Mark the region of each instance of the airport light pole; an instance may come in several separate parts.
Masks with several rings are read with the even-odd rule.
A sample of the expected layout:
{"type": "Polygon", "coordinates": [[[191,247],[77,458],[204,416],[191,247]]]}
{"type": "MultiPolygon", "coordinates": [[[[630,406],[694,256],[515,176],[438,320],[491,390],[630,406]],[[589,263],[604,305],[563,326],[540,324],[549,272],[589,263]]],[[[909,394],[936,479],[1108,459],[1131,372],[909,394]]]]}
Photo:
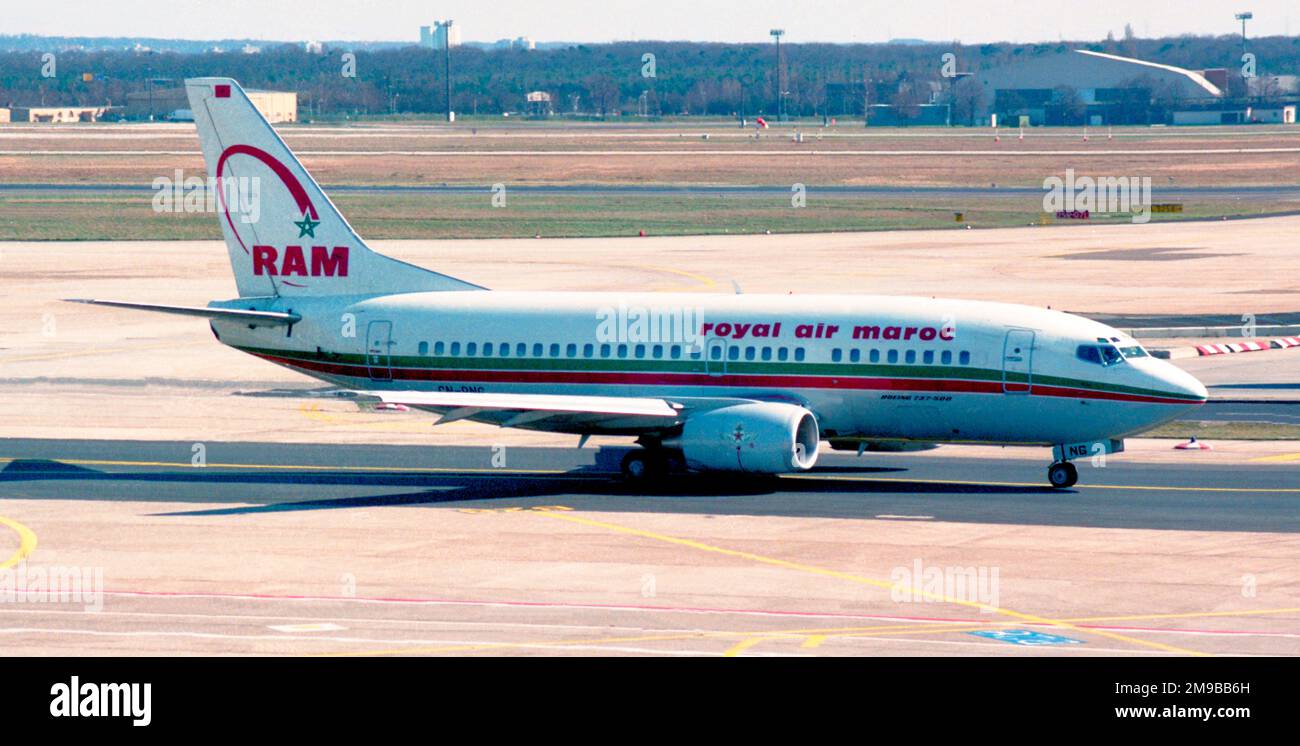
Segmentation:
{"type": "Polygon", "coordinates": [[[785,33],[784,29],[775,28],[770,30],[770,35],[774,38],[776,47],[776,76],[778,103],[778,121],[785,121],[784,102],[784,88],[782,84],[782,72],[780,42],[781,38],[785,33]]]}
{"type": "Polygon", "coordinates": [[[1249,11],[1245,12],[1237,13],[1234,17],[1241,22],[1242,28],[1242,44],[1244,49],[1246,42],[1246,21],[1253,19],[1253,13],[1249,11]]]}
{"type": "Polygon", "coordinates": [[[444,54],[445,64],[445,78],[446,114],[448,123],[453,121],[453,114],[451,98],[450,57],[451,40],[450,29],[454,23],[454,20],[448,19],[441,23],[443,31],[444,54]]]}

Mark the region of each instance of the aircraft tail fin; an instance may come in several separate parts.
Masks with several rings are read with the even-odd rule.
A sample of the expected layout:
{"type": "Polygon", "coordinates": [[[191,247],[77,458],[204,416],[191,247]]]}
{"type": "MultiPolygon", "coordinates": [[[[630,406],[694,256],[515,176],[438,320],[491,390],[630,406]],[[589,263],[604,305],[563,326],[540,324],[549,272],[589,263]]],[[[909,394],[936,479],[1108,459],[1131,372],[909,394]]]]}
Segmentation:
{"type": "Polygon", "coordinates": [[[368,295],[426,291],[474,290],[482,287],[384,256],[369,249],[237,83],[229,78],[186,79],[186,88],[209,174],[218,189],[218,215],[241,297],[266,296],[368,295]]]}

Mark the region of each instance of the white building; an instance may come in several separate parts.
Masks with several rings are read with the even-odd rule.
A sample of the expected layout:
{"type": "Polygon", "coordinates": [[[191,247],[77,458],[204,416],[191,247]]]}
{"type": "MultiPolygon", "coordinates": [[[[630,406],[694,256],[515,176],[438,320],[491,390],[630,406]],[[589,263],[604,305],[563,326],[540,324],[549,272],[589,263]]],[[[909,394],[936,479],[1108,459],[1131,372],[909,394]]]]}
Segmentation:
{"type": "Polygon", "coordinates": [[[426,47],[434,49],[444,49],[449,45],[454,48],[461,45],[461,27],[451,22],[445,23],[438,21],[432,26],[420,26],[420,45],[426,47]]]}

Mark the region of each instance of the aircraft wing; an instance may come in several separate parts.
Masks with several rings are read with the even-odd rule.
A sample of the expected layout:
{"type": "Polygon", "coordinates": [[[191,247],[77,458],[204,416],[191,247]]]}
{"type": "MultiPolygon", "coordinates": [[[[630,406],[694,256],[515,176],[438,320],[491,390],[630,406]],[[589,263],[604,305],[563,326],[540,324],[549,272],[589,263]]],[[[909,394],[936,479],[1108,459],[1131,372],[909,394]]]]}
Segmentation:
{"type": "Polygon", "coordinates": [[[684,419],[685,405],[660,398],[499,393],[405,391],[354,391],[357,398],[407,406],[442,414],[437,424],[466,419],[512,427],[579,433],[632,433],[663,430],[673,427],[684,419]]]}

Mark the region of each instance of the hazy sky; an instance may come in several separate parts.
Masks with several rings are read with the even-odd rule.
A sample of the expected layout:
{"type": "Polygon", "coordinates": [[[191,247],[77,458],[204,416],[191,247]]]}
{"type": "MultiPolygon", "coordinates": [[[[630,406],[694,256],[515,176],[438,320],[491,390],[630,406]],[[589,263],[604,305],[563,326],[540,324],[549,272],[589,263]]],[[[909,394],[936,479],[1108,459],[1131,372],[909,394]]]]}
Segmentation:
{"type": "Polygon", "coordinates": [[[785,27],[788,41],[879,42],[898,37],[964,41],[1049,41],[1059,39],[1102,39],[1109,30],[1120,36],[1125,22],[1140,36],[1231,33],[1240,27],[1233,14],[1248,9],[1256,15],[1247,28],[1251,36],[1291,34],[1300,32],[1300,4],[1293,0],[1077,0],[893,0],[889,2],[854,0],[496,0],[411,1],[407,0],[3,0],[0,33],[75,36],[134,36],[197,39],[240,38],[299,40],[417,40],[419,26],[447,16],[463,26],[463,40],[488,41],[524,35],[539,41],[606,41],[639,39],[715,41],[765,41],[770,27],[785,27]]]}

